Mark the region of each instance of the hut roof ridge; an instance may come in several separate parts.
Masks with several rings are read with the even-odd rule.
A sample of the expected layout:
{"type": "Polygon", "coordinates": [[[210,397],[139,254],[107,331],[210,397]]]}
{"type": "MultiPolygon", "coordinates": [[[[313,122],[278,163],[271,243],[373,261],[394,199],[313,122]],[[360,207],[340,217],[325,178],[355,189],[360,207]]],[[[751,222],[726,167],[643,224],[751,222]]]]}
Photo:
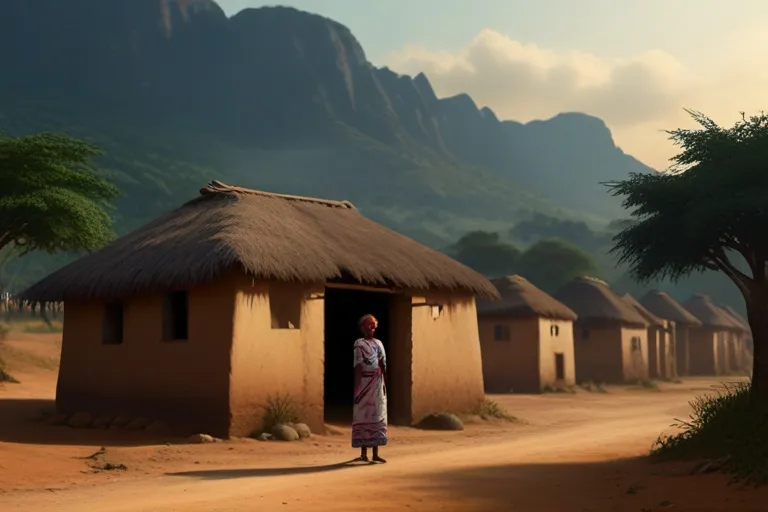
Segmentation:
{"type": "Polygon", "coordinates": [[[617,322],[628,325],[647,327],[648,323],[639,312],[616,294],[605,281],[592,277],[584,276],[576,278],[561,288],[554,297],[573,310],[578,316],[578,320],[605,320],[617,322]]]}
{"type": "Polygon", "coordinates": [[[200,190],[200,195],[104,247],[73,262],[50,274],[21,294],[22,299],[38,302],[119,298],[140,293],[188,287],[210,281],[234,266],[256,278],[268,280],[309,282],[342,281],[404,289],[456,291],[498,299],[498,292],[488,279],[448,256],[366,218],[349,201],[336,201],[253,190],[212,181],[200,190]]]}
{"type": "Polygon", "coordinates": [[[477,303],[477,308],[479,316],[490,316],[494,315],[520,317],[531,316],[574,321],[577,317],[576,313],[561,302],[545,292],[520,275],[511,275],[503,277],[495,278],[490,280],[501,295],[501,300],[491,301],[479,299],[477,303]]]}

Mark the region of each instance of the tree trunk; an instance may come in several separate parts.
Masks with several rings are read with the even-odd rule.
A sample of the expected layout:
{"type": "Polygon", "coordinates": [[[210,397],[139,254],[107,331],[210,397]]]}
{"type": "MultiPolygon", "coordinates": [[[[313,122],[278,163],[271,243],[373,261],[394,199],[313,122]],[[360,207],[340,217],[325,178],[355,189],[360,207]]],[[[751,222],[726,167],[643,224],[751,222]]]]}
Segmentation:
{"type": "Polygon", "coordinates": [[[759,293],[749,298],[747,302],[748,320],[752,331],[753,341],[753,368],[751,384],[751,395],[756,404],[768,406],[768,293],[759,293]]]}

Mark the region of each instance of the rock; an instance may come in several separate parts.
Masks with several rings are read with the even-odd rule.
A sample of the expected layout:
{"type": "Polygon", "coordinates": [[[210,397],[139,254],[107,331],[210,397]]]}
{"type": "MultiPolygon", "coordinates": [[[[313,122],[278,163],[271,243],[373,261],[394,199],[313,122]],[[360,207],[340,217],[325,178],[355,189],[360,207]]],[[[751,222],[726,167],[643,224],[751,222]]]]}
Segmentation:
{"type": "Polygon", "coordinates": [[[109,428],[115,429],[124,428],[132,419],[128,416],[119,415],[111,422],[109,428]]]}
{"type": "Polygon", "coordinates": [[[195,444],[199,444],[214,443],[215,439],[211,436],[206,434],[195,434],[188,437],[187,440],[190,443],[195,444]]]}
{"type": "Polygon", "coordinates": [[[278,424],[273,427],[271,431],[272,436],[277,440],[284,441],[295,441],[299,439],[299,435],[295,429],[287,425],[283,424],[278,424]]]}
{"type": "Polygon", "coordinates": [[[57,413],[56,409],[54,405],[48,405],[41,407],[37,414],[33,418],[34,421],[44,421],[53,416],[57,413]]]}
{"type": "Polygon", "coordinates": [[[142,430],[146,428],[151,422],[151,420],[147,418],[135,418],[128,423],[125,427],[128,430],[142,430]]]}
{"type": "Polygon", "coordinates": [[[84,412],[77,412],[70,417],[67,423],[70,427],[77,428],[83,428],[88,427],[91,423],[93,419],[90,413],[84,412]]]}
{"type": "Polygon", "coordinates": [[[273,436],[269,433],[264,432],[264,433],[259,434],[259,435],[257,438],[258,440],[263,441],[269,441],[273,439],[273,436]]]}
{"type": "Polygon", "coordinates": [[[292,426],[299,436],[299,438],[303,439],[310,438],[312,434],[309,426],[303,423],[298,423],[292,426]]]}
{"type": "Polygon", "coordinates": [[[91,427],[97,429],[104,429],[108,428],[113,419],[114,419],[112,415],[100,415],[95,418],[91,424],[91,427]]]}
{"type": "Polygon", "coordinates": [[[153,434],[162,435],[168,435],[172,432],[169,424],[164,421],[157,420],[152,422],[146,426],[146,431],[153,434]]]}
{"type": "Polygon", "coordinates": [[[67,421],[68,415],[64,413],[57,413],[49,417],[44,420],[44,424],[52,426],[59,426],[64,425],[67,421]]]}
{"type": "Polygon", "coordinates": [[[415,427],[428,430],[448,430],[457,431],[464,430],[464,426],[461,420],[456,415],[447,413],[435,413],[425,416],[415,427]]]}

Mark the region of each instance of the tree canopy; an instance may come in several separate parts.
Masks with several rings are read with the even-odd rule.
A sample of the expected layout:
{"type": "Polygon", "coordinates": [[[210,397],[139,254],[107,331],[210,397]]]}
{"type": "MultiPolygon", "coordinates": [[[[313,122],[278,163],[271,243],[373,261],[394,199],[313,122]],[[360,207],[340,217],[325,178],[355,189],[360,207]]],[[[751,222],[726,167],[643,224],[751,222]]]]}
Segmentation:
{"type": "Polygon", "coordinates": [[[634,278],[641,282],[666,278],[676,281],[694,272],[709,269],[720,271],[733,281],[744,296],[755,343],[753,378],[753,389],[768,400],[768,357],[760,357],[768,341],[768,276],[765,271],[768,259],[768,117],[763,113],[748,117],[744,116],[730,128],[723,128],[701,113],[688,111],[699,127],[695,129],[680,129],[668,132],[671,139],[680,150],[668,172],[651,174],[633,174],[626,180],[608,184],[614,195],[623,196],[623,206],[629,210],[633,221],[614,237],[613,252],[619,255],[620,262],[627,263],[634,278]]]}
{"type": "Polygon", "coordinates": [[[539,241],[524,252],[519,260],[518,273],[548,293],[554,293],[561,287],[578,276],[596,276],[600,273],[599,265],[592,256],[574,245],[557,239],[539,241]]]}
{"type": "Polygon", "coordinates": [[[514,272],[520,257],[520,251],[511,244],[503,241],[497,233],[482,231],[473,231],[462,236],[449,250],[452,256],[469,267],[489,277],[497,277],[506,275],[514,272]]]}
{"type": "Polygon", "coordinates": [[[60,134],[42,133],[15,138],[0,134],[0,250],[12,245],[21,255],[35,250],[51,253],[74,251],[89,251],[102,247],[114,237],[113,222],[109,213],[111,200],[118,196],[118,189],[99,175],[92,165],[92,158],[100,154],[99,149],[85,142],[60,134]]]}

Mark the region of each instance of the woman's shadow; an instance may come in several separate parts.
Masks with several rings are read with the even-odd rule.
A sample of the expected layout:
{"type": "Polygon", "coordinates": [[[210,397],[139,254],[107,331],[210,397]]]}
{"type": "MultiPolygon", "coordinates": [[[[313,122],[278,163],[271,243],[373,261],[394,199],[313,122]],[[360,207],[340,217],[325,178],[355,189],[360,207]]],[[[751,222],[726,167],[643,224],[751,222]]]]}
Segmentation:
{"type": "Polygon", "coordinates": [[[362,462],[357,459],[352,459],[347,461],[338,463],[316,466],[305,466],[285,468],[260,468],[205,470],[166,473],[167,476],[174,476],[187,477],[211,480],[276,476],[302,474],[318,473],[338,470],[347,468],[374,465],[367,462],[362,462]]]}

